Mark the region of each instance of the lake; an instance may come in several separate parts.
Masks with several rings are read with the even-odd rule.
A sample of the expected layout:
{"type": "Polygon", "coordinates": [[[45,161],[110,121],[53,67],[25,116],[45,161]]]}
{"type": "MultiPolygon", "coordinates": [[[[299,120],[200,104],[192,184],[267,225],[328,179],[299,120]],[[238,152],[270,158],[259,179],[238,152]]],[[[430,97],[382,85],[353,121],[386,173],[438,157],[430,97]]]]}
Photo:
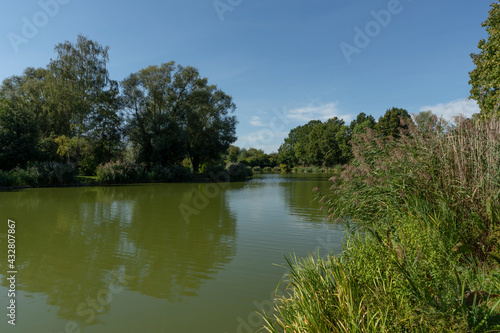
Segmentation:
{"type": "Polygon", "coordinates": [[[305,256],[309,253],[340,253],[343,227],[327,221],[314,198],[313,188],[329,189],[328,175],[320,174],[280,175],[257,175],[249,182],[216,184],[202,183],[162,184],[141,184],[124,186],[28,189],[0,192],[0,305],[0,332],[52,333],[69,332],[101,333],[130,332],[144,333],[183,332],[254,332],[264,323],[256,310],[268,312],[279,282],[286,272],[284,255],[305,256]],[[8,219],[15,221],[16,317],[15,328],[8,324],[9,292],[7,250],[8,219]]]}

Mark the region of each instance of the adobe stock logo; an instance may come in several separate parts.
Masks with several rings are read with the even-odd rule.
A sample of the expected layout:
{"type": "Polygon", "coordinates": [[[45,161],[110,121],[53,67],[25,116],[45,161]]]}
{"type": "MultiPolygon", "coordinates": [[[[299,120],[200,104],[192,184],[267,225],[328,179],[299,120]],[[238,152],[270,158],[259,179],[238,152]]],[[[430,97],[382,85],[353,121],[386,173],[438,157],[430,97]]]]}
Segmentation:
{"type": "Polygon", "coordinates": [[[21,35],[10,31],[7,36],[13,49],[16,54],[19,52],[19,46],[22,44],[26,44],[38,34],[39,30],[47,25],[51,18],[55,17],[59,12],[61,5],[66,5],[72,0],[40,0],[38,4],[42,10],[36,12],[31,18],[31,20],[25,16],[21,18],[23,24],[21,28],[21,35]]]}
{"type": "Polygon", "coordinates": [[[227,11],[231,12],[244,1],[242,0],[223,0],[225,1],[220,0],[216,0],[212,2],[215,10],[218,15],[221,22],[224,21],[224,16],[227,11]]]}
{"type": "Polygon", "coordinates": [[[360,54],[362,50],[369,46],[372,40],[378,36],[382,31],[382,29],[388,27],[392,21],[393,16],[401,13],[404,8],[400,1],[401,0],[388,0],[387,9],[383,9],[379,11],[372,10],[370,13],[371,17],[374,19],[366,23],[363,29],[358,26],[354,27],[355,35],[353,41],[353,45],[345,42],[340,43],[340,48],[347,62],[351,64],[353,54],[360,54]]]}

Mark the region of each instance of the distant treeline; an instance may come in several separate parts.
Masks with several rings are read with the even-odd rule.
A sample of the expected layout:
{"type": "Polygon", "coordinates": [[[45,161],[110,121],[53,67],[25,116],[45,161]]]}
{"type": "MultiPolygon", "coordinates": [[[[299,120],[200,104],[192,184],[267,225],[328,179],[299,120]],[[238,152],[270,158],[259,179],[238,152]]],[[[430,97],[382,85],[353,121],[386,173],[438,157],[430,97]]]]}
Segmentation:
{"type": "Polygon", "coordinates": [[[400,129],[408,128],[403,120],[411,118],[407,110],[399,108],[390,108],[377,122],[373,116],[361,113],[347,126],[343,120],[336,117],[323,122],[319,120],[313,120],[304,125],[292,129],[288,136],[280,147],[278,155],[278,163],[285,169],[290,169],[299,166],[331,167],[348,163],[352,157],[352,150],[351,141],[354,135],[364,133],[369,129],[374,131],[382,137],[386,137],[390,136],[397,137],[400,135],[400,129]]]}
{"type": "MultiPolygon", "coordinates": [[[[407,110],[393,107],[387,111],[377,122],[373,116],[361,113],[347,126],[343,120],[336,117],[323,122],[319,120],[312,120],[305,124],[292,129],[280,147],[277,153],[266,154],[263,150],[253,148],[247,149],[230,145],[226,158],[226,162],[239,162],[258,170],[290,171],[297,170],[301,167],[305,170],[319,170],[319,168],[327,169],[348,163],[352,157],[351,141],[355,134],[364,134],[369,128],[381,137],[399,137],[400,131],[408,128],[406,122],[413,121],[407,110]]],[[[428,110],[416,116],[415,121],[423,121],[433,115],[428,110]]]]}

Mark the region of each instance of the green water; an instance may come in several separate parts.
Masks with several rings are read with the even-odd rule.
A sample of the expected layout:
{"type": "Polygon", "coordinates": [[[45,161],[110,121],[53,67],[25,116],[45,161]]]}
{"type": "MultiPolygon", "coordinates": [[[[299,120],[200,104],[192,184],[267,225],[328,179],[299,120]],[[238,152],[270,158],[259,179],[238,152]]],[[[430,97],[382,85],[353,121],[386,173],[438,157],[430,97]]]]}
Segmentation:
{"type": "Polygon", "coordinates": [[[338,253],[341,247],[342,227],[325,221],[324,213],[319,212],[312,188],[328,189],[329,183],[325,175],[262,175],[246,183],[216,184],[157,184],[105,187],[27,189],[0,193],[0,332],[38,333],[83,332],[90,333],[141,332],[254,332],[263,323],[256,310],[268,311],[278,282],[286,270],[278,265],[285,262],[283,255],[294,252],[301,257],[312,251],[324,256],[331,251],[338,253]],[[8,296],[7,219],[16,221],[16,327],[7,324],[7,307],[10,300],[8,296]]]}

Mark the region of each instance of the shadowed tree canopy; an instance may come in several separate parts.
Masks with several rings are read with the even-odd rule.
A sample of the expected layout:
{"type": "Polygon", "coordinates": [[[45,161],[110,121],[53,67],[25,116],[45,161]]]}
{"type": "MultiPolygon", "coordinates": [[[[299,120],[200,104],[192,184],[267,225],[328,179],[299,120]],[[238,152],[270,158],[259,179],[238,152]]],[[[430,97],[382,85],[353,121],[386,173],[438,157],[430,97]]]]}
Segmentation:
{"type": "Polygon", "coordinates": [[[57,54],[56,59],[52,59],[46,68],[27,68],[22,75],[9,77],[3,81],[0,92],[13,108],[22,109],[33,114],[41,130],[42,138],[52,140],[56,137],[65,136],[70,138],[75,136],[88,138],[92,143],[92,153],[99,162],[105,162],[116,156],[116,151],[120,143],[121,136],[120,129],[122,120],[119,114],[120,105],[118,83],[110,79],[107,69],[108,57],[108,47],[104,47],[97,43],[79,34],[76,43],[67,41],[54,46],[57,54]]]}
{"type": "Polygon", "coordinates": [[[172,61],[158,66],[150,66],[130,75],[122,82],[124,102],[129,114],[129,119],[127,130],[131,143],[138,148],[139,156],[139,161],[150,164],[173,164],[179,162],[187,156],[191,160],[194,172],[198,172],[200,164],[221,158],[222,154],[226,152],[232,142],[236,140],[235,134],[236,118],[230,115],[235,108],[232,98],[213,85],[209,85],[207,78],[202,78],[196,68],[177,65],[172,61]]]}
{"type": "Polygon", "coordinates": [[[25,167],[27,162],[38,155],[37,145],[39,140],[40,133],[38,125],[32,113],[17,106],[11,106],[5,101],[0,100],[0,169],[5,170],[9,170],[17,166],[25,167]]]}
{"type": "Polygon", "coordinates": [[[491,3],[491,8],[489,12],[489,18],[481,25],[486,28],[488,39],[480,39],[478,46],[480,53],[470,55],[476,68],[469,73],[470,77],[469,83],[472,87],[470,93],[470,97],[478,102],[482,114],[487,116],[493,114],[498,114],[500,111],[500,2],[491,3]]]}

